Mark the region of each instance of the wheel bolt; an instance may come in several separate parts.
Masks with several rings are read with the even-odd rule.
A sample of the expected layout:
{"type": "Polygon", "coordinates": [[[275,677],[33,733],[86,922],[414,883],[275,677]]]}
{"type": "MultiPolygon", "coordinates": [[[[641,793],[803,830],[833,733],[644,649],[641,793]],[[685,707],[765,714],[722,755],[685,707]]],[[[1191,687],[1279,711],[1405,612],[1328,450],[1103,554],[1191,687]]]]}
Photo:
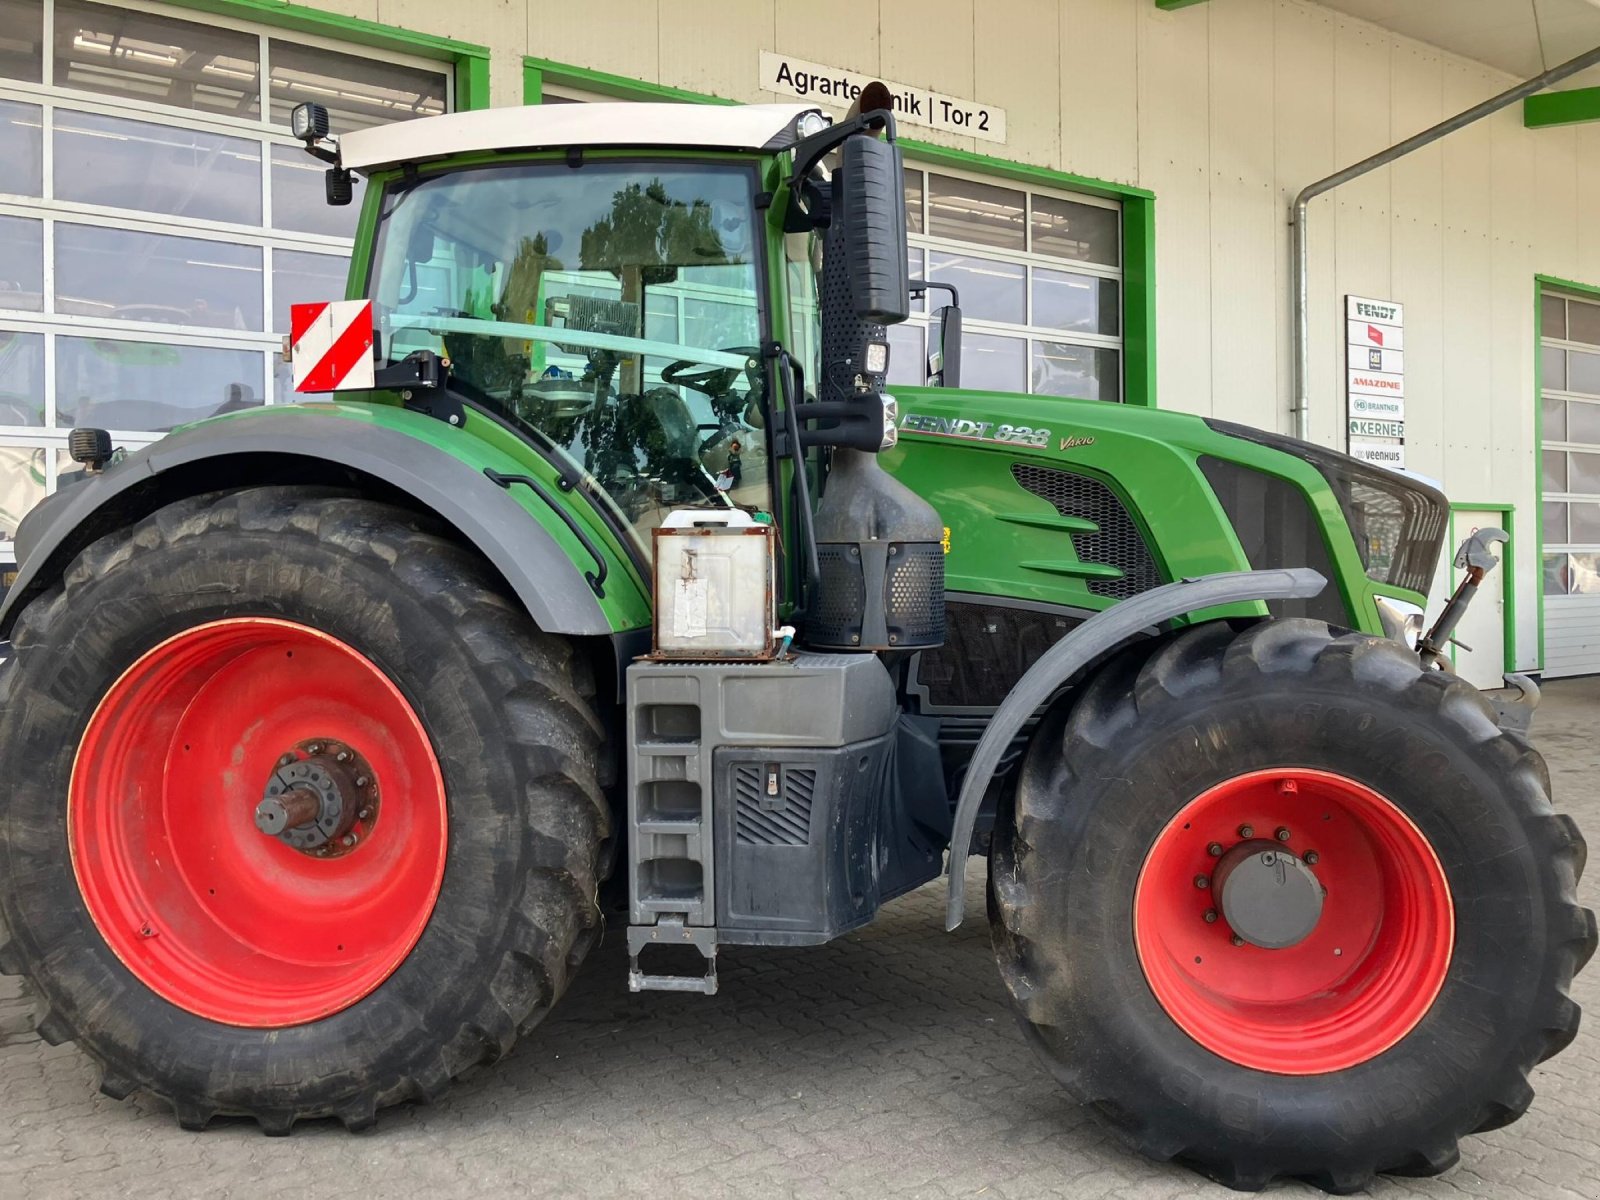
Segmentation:
{"type": "Polygon", "coordinates": [[[286,766],[291,765],[297,761],[296,756],[292,753],[286,753],[279,759],[279,766],[286,766]]]}
{"type": "Polygon", "coordinates": [[[320,743],[312,743],[307,746],[307,752],[312,755],[319,754],[323,748],[320,743]]]}
{"type": "Polygon", "coordinates": [[[1276,839],[1281,842],[1288,842],[1291,836],[1290,831],[1287,827],[1279,827],[1275,832],[1276,839]]]}
{"type": "Polygon", "coordinates": [[[340,763],[345,763],[349,761],[351,757],[348,751],[340,751],[336,756],[336,761],[340,763]]]}
{"type": "Polygon", "coordinates": [[[370,820],[372,813],[370,808],[365,807],[358,810],[357,816],[359,820],[365,821],[370,820]]]}
{"type": "Polygon", "coordinates": [[[1220,857],[1224,851],[1223,846],[1217,842],[1211,842],[1207,848],[1208,854],[1214,857],[1220,857]]]}
{"type": "Polygon", "coordinates": [[[1231,943],[1236,947],[1245,945],[1243,937],[1235,933],[1231,938],[1231,943]]]}
{"type": "Polygon", "coordinates": [[[1204,890],[1210,887],[1210,878],[1202,874],[1194,876],[1194,887],[1204,890]]]}
{"type": "Polygon", "coordinates": [[[356,844],[357,840],[355,836],[351,834],[346,834],[341,840],[343,845],[347,848],[353,847],[356,844]]]}
{"type": "Polygon", "coordinates": [[[1302,861],[1308,865],[1314,865],[1319,861],[1320,857],[1319,853],[1314,850],[1307,850],[1302,857],[1302,861]]]}
{"type": "Polygon", "coordinates": [[[370,780],[365,776],[359,776],[355,781],[355,785],[359,788],[364,788],[369,785],[370,780]]]}
{"type": "Polygon", "coordinates": [[[1252,826],[1248,824],[1244,824],[1238,827],[1238,835],[1242,838],[1248,839],[1254,836],[1254,831],[1252,826]]]}
{"type": "Polygon", "coordinates": [[[1211,924],[1216,922],[1218,918],[1218,912],[1214,909],[1208,909],[1204,915],[1204,919],[1207,924],[1211,924]]]}

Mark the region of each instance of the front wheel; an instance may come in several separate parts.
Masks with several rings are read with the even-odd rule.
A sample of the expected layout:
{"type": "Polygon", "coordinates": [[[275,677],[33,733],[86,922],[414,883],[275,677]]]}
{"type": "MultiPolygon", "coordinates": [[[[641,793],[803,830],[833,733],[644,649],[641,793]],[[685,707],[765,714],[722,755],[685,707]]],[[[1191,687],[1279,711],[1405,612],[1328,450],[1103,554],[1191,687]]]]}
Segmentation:
{"type": "Polygon", "coordinates": [[[1360,1189],[1376,1172],[1435,1174],[1455,1162],[1459,1137],[1514,1121],[1532,1101],[1528,1071],[1573,1040],[1580,1015],[1566,989],[1596,946],[1594,917],[1574,902],[1585,846],[1570,820],[1551,811],[1544,761],[1524,741],[1502,732],[1472,686],[1422,667],[1402,646],[1300,619],[1250,626],[1207,625],[1111,663],[1075,702],[1043,720],[1024,764],[1011,819],[998,821],[990,884],[996,955],[1027,1034],[1060,1080],[1152,1157],[1183,1160],[1233,1187],[1256,1189],[1281,1176],[1306,1178],[1333,1192],[1360,1189]]]}
{"type": "Polygon", "coordinates": [[[251,1115],[274,1134],[307,1117],[333,1116],[360,1128],[386,1103],[436,1096],[461,1070],[497,1057],[555,1002],[600,926],[595,879],[610,827],[595,769],[600,726],[586,698],[586,675],[563,642],[541,634],[503,596],[486,567],[417,515],[345,494],[275,486],[181,501],[86,548],[55,588],[29,603],[16,624],[13,659],[0,670],[0,760],[10,764],[0,817],[0,971],[29,976],[46,1005],[38,1030],[49,1041],[75,1040],[102,1067],[102,1090],[119,1098],[140,1087],[168,1099],[184,1126],[200,1127],[218,1112],[251,1115]]]}

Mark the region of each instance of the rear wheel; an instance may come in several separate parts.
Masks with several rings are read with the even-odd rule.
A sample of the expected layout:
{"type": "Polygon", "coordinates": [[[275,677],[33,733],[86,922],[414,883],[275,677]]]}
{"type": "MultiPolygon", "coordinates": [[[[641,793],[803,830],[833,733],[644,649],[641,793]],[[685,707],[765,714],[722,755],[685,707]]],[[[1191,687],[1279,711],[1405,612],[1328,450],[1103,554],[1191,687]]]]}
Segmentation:
{"type": "Polygon", "coordinates": [[[1473,687],[1420,666],[1400,645],[1295,619],[1234,630],[1210,625],[1113,662],[1071,707],[1046,716],[1024,765],[1011,819],[998,821],[990,888],[997,958],[1028,1035],[1060,1080],[1152,1157],[1182,1159],[1234,1187],[1259,1188],[1279,1176],[1305,1177],[1335,1192],[1360,1188],[1377,1172],[1436,1174],[1455,1161],[1460,1136],[1513,1121],[1530,1103],[1529,1069],[1572,1041],[1579,1017],[1566,989],[1595,946],[1595,921],[1573,899],[1585,851],[1571,820],[1551,812],[1544,762],[1524,741],[1501,732],[1473,687]]]}
{"type": "Polygon", "coordinates": [[[409,513],[356,498],[281,487],[182,501],[84,551],[58,588],[28,605],[14,632],[15,656],[0,675],[0,760],[31,764],[13,776],[0,826],[0,969],[30,976],[46,1005],[39,1031],[52,1042],[74,1039],[103,1067],[103,1090],[120,1097],[141,1086],[170,1100],[184,1125],[201,1126],[218,1112],[254,1115],[269,1132],[286,1132],[297,1119],[331,1115],[361,1127],[386,1103],[437,1095],[459,1071],[497,1057],[554,1003],[599,927],[595,875],[610,828],[595,769],[600,728],[567,645],[539,633],[501,595],[481,564],[409,513]]]}

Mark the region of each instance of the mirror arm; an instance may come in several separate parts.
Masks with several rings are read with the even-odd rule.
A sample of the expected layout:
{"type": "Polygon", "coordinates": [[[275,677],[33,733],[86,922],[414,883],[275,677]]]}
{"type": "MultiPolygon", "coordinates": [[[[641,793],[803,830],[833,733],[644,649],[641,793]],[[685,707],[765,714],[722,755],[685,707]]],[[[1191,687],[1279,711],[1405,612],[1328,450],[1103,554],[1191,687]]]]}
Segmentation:
{"type": "Polygon", "coordinates": [[[909,285],[909,291],[912,298],[923,298],[929,290],[940,290],[949,293],[951,305],[959,307],[960,303],[958,289],[953,285],[945,283],[922,280],[910,280],[909,285]]]}

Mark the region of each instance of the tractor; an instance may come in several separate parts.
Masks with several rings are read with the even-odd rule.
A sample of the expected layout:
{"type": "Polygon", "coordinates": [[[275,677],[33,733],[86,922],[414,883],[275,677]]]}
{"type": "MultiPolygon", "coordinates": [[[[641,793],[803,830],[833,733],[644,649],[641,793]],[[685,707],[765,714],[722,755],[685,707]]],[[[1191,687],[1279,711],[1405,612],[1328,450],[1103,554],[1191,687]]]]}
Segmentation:
{"type": "MultiPolygon", "coordinates": [[[[242,1114],[275,1136],[319,1117],[366,1129],[387,1105],[438,1098],[461,1072],[501,1057],[556,1004],[611,916],[633,990],[715,993],[721,946],[813,947],[870,923],[886,901],[945,877],[951,929],[968,916],[980,864],[998,973],[1026,1037],[1064,1088],[1143,1152],[1249,1190],[1289,1176],[1345,1193],[1380,1173],[1437,1174],[1456,1162],[1460,1138],[1517,1120],[1532,1102],[1529,1073],[1577,1034],[1570,982],[1596,947],[1596,920],[1575,901],[1586,850],[1516,712],[1452,673],[1445,651],[1468,585],[1425,637],[1420,626],[1448,523],[1446,498],[1427,482],[1269,431],[1116,403],[962,389],[960,296],[908,275],[901,157],[890,98],[873,85],[840,120],[804,105],[579,104],[468,112],[337,134],[316,104],[295,109],[292,130],[325,165],[329,203],[362,205],[346,297],[296,309],[287,353],[304,398],[212,416],[130,455],[102,429],[73,430],[68,483],[23,520],[0,628],[11,649],[0,675],[0,970],[31,980],[42,1038],[81,1046],[110,1096],[157,1095],[187,1130],[242,1114]],[[890,394],[888,328],[927,304],[931,354],[890,394]]],[[[1474,583],[1495,559],[1483,542],[1466,548],[1474,583]]]]}

